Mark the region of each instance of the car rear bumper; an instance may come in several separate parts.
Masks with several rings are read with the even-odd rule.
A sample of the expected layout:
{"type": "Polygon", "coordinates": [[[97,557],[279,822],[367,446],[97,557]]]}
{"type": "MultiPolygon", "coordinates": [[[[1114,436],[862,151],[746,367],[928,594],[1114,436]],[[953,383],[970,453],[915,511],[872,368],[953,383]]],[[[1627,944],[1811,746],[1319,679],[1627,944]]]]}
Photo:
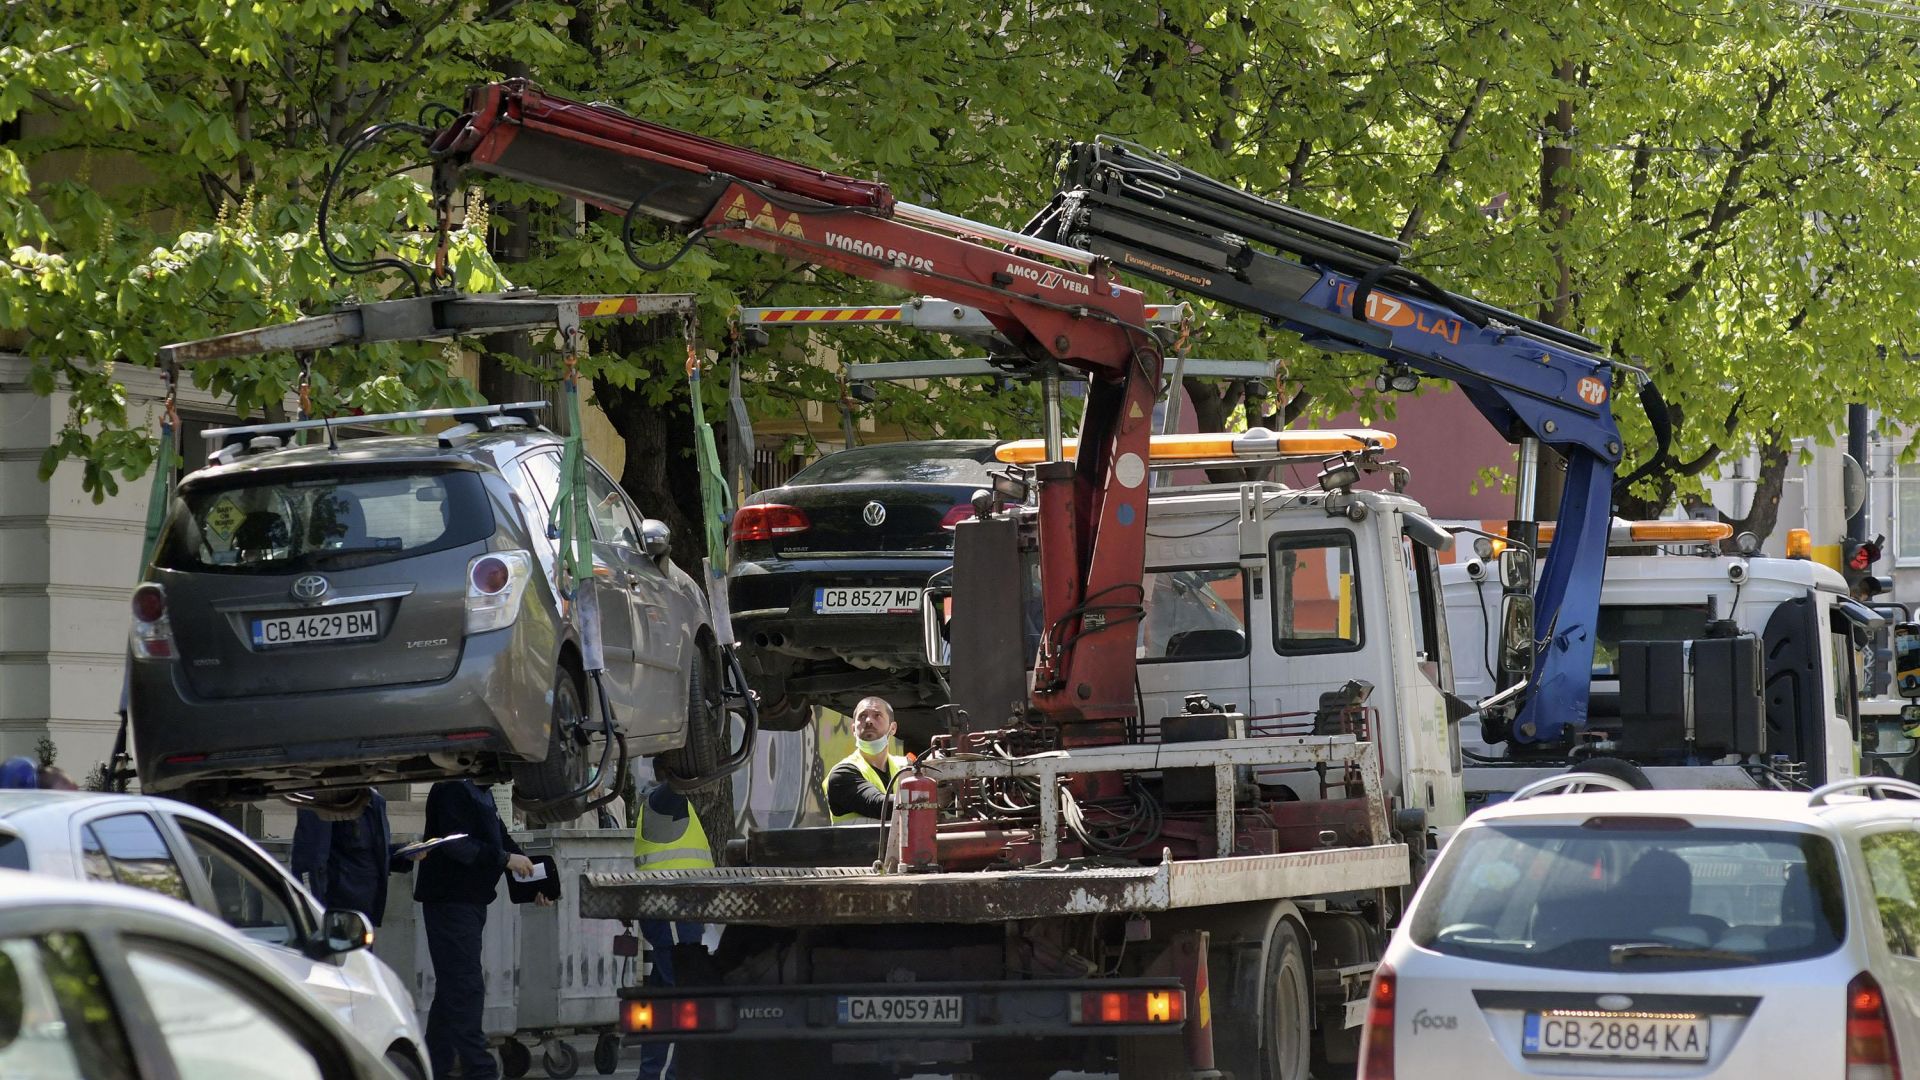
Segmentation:
{"type": "Polygon", "coordinates": [[[738,639],[750,648],[809,658],[921,658],[918,614],[815,614],[815,591],[821,587],[924,588],[930,576],[952,564],[944,553],[937,557],[774,560],[741,564],[729,578],[729,604],[738,639]]]}
{"type": "Polygon", "coordinates": [[[144,790],[162,792],[201,782],[231,781],[237,791],[275,792],[434,775],[428,755],[490,753],[537,760],[546,754],[553,664],[518,633],[505,629],[468,638],[453,676],[435,682],[221,699],[195,696],[177,661],[130,661],[130,723],[138,772],[144,790]]]}

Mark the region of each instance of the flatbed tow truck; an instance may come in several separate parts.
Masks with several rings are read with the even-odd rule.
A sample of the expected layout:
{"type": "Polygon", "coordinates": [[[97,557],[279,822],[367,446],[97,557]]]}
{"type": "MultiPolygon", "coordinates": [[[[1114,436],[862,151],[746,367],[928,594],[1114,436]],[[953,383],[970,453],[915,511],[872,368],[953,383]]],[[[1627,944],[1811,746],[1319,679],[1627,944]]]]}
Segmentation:
{"type": "Polygon", "coordinates": [[[680,986],[627,991],[621,1010],[630,1039],[674,1041],[683,1076],[738,1076],[778,1061],[788,1076],[894,1075],[929,1068],[997,1076],[1045,1076],[1062,1067],[1118,1068],[1124,1077],[1303,1078],[1314,1060],[1349,1063],[1377,950],[1439,828],[1461,815],[1456,702],[1449,698],[1441,601],[1428,552],[1451,541],[1400,494],[1355,489],[1362,475],[1394,471],[1385,432],[1257,433],[1157,455],[1148,438],[1165,344],[1146,321],[1144,296],[1114,279],[1114,264],[1183,289],[1201,280],[1239,283],[1227,301],[1259,311],[1323,347],[1371,352],[1391,365],[1456,379],[1502,431],[1562,447],[1573,464],[1559,535],[1538,588],[1516,554],[1502,619],[1525,672],[1481,707],[1532,738],[1553,738],[1584,714],[1608,490],[1621,449],[1608,407],[1613,367],[1571,336],[1445,292],[1398,266],[1391,243],[1242,194],[1159,161],[1086,150],[1077,182],[1029,236],[897,201],[885,185],[841,177],[511,83],[483,85],[429,145],[443,193],[476,171],[543,186],[635,220],[643,217],[979,309],[1046,386],[1045,434],[1028,469],[1010,469],[956,530],[955,570],[925,611],[929,657],[950,653],[954,697],[968,712],[900,782],[890,821],[870,826],[752,833],[714,870],[585,877],[579,893],[583,916],[696,920],[727,925],[717,953],[675,954],[680,986]],[[1147,473],[1155,465],[1300,459],[1322,461],[1316,489],[1259,484],[1159,495],[1149,529],[1147,473]],[[1118,208],[1162,228],[1155,238],[1116,238],[1079,210],[1114,204],[1142,161],[1153,175],[1145,190],[1197,194],[1180,208],[1118,208]],[[1062,364],[1088,378],[1083,426],[1070,461],[1058,405],[1062,364]],[[1197,609],[1239,624],[1167,625],[1155,612],[1197,609]],[[1290,674],[1286,686],[1257,686],[1250,675],[1270,655],[1290,674]],[[1316,701],[1287,698],[1324,682],[1316,701]]]}

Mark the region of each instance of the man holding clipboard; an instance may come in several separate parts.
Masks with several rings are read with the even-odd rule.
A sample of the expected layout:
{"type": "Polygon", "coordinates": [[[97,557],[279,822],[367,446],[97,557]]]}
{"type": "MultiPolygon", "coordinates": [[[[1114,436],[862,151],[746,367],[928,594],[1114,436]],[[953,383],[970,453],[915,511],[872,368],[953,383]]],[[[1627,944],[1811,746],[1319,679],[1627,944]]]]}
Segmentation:
{"type": "MultiPolygon", "coordinates": [[[[465,1080],[491,1080],[499,1075],[482,1028],[485,992],[481,953],[487,908],[495,898],[502,872],[531,877],[534,866],[502,824],[490,787],[464,779],[436,782],[427,799],[424,830],[430,840],[437,839],[420,863],[413,897],[422,904],[422,922],[437,983],[426,1021],[427,1048],[436,1079],[453,1075],[457,1064],[465,1080]]],[[[535,901],[546,906],[554,901],[543,894],[535,901]]]]}

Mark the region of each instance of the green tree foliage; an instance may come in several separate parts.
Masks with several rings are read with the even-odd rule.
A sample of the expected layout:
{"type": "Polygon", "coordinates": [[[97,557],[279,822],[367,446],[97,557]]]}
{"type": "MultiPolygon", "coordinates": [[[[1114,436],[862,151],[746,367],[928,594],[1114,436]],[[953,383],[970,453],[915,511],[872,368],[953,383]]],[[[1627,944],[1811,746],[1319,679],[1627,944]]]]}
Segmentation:
{"type": "MultiPolygon", "coordinates": [[[[1070,142],[1104,132],[1152,147],[1232,183],[1409,242],[1408,262],[1449,286],[1582,331],[1658,378],[1680,420],[1674,465],[1648,479],[1640,495],[1664,504],[1722,455],[1831,429],[1844,399],[1871,400],[1897,422],[1920,420],[1920,401],[1879,357],[1902,355],[1920,242],[1907,209],[1914,140],[1915,24],[1872,13],[1876,5],[1620,0],[1279,0],[1234,7],[1184,0],[1085,4],[880,0],[484,4],[419,0],[317,0],[257,5],[198,0],[125,0],[118,22],[79,0],[0,8],[0,124],[24,114],[24,135],[0,147],[0,241],[9,252],[0,321],[36,359],[38,388],[73,385],[75,414],[47,461],[78,457],[98,491],[146,468],[152,446],[113,378],[113,363],[148,364],[158,343],[265,323],[408,286],[393,273],[357,278],[333,273],[315,242],[315,205],[342,142],[373,121],[443,121],[424,108],[460,102],[466,85],[510,73],[661,122],[831,169],[886,179],[902,199],[1016,228],[1052,191],[1054,161],[1070,142]]],[[[664,272],[639,272],[620,250],[618,220],[510,182],[487,182],[488,200],[510,208],[527,258],[508,267],[516,283],[553,291],[695,291],[703,300],[702,340],[719,343],[737,305],[882,300],[867,284],[728,246],[696,247],[664,272]]],[[[598,332],[584,367],[630,446],[626,483],[649,505],[694,505],[678,335],[620,326],[598,332]]],[[[1222,418],[1362,408],[1375,414],[1368,359],[1323,354],[1232,312],[1203,311],[1195,353],[1282,360],[1275,394],[1205,390],[1201,404],[1222,418]]],[[[426,253],[436,208],[413,173],[417,143],[399,137],[356,160],[330,232],[351,255],[426,253]]],[[[392,347],[321,358],[325,406],[457,399],[471,391],[449,380],[434,348],[392,347]]],[[[873,409],[916,434],[1031,433],[1038,406],[1030,390],[988,395],[978,381],[924,391],[885,387],[873,409]]],[[[757,414],[773,416],[838,392],[796,337],[748,358],[747,394],[757,414]]],[[[245,406],[282,401],[295,367],[289,357],[194,373],[245,406]]],[[[897,359],[951,352],[930,338],[836,334],[842,359],[897,359]]],[[[476,230],[457,230],[464,286],[497,281],[476,230]]],[[[1630,393],[1616,395],[1633,458],[1651,441],[1630,393]]],[[[665,259],[680,238],[640,227],[646,257],[665,259]]]]}

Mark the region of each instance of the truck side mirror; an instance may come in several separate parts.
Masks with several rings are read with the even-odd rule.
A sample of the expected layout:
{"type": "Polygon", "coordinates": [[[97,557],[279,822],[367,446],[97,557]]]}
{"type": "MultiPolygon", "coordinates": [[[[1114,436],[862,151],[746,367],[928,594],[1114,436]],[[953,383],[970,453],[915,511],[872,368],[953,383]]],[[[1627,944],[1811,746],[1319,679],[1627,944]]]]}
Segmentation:
{"type": "Polygon", "coordinates": [[[1525,677],[1531,674],[1534,652],[1534,613],[1533,598],[1523,595],[1508,595],[1503,598],[1501,607],[1500,666],[1504,673],[1525,677]]]}
{"type": "Polygon", "coordinates": [[[1498,560],[1502,587],[1509,592],[1531,592],[1534,584],[1533,553],[1526,549],[1510,545],[1500,553],[1498,560]]]}
{"type": "Polygon", "coordinates": [[[1920,699],[1920,623],[1902,622],[1893,626],[1893,645],[1896,691],[1903,697],[1910,699],[1920,699]]]}
{"type": "Polygon", "coordinates": [[[928,667],[944,672],[950,665],[951,644],[948,629],[951,618],[952,589],[930,586],[922,591],[921,605],[923,649],[928,667]]]}

